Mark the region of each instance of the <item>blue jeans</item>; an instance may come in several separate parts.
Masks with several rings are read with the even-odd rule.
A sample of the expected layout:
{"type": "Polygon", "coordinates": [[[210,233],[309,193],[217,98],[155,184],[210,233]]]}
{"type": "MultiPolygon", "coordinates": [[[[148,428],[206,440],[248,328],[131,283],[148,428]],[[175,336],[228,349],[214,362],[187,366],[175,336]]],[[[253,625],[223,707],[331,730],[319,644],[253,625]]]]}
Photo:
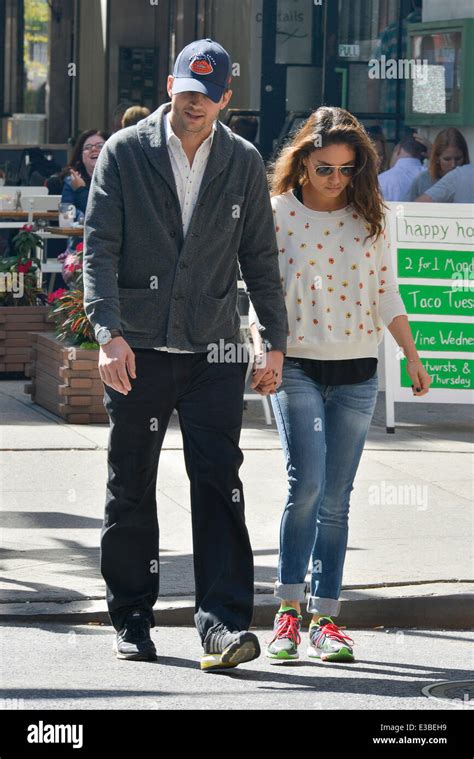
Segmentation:
{"type": "Polygon", "coordinates": [[[305,601],[307,587],[305,579],[311,559],[311,584],[307,610],[314,614],[337,616],[340,610],[340,595],[348,534],[348,520],[350,495],[375,406],[378,388],[378,375],[366,381],[350,385],[323,385],[312,380],[297,363],[285,359],[282,383],[277,393],[270,396],[286,460],[288,479],[288,494],[281,523],[278,579],[275,585],[275,596],[280,599],[305,601]]]}

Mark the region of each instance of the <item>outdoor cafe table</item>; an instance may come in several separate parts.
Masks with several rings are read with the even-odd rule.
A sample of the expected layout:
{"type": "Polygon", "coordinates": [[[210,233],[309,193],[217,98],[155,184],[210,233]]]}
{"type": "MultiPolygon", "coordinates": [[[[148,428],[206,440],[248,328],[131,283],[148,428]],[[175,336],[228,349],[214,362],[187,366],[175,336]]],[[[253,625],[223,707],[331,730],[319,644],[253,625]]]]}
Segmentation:
{"type": "Polygon", "coordinates": [[[47,226],[44,230],[49,236],[57,238],[68,237],[84,237],[84,227],[53,227],[47,226]]]}
{"type": "Polygon", "coordinates": [[[50,220],[58,220],[58,211],[40,211],[31,213],[24,211],[4,210],[0,210],[0,229],[20,229],[30,219],[37,220],[41,219],[50,220]]]}

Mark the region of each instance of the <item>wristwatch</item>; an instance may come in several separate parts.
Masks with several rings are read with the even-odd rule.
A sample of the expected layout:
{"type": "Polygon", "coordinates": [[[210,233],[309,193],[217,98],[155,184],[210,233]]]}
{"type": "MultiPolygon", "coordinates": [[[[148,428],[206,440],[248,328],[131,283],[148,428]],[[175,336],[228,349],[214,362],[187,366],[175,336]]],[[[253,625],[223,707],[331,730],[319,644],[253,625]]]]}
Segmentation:
{"type": "Polygon", "coordinates": [[[110,330],[105,327],[101,327],[98,331],[96,337],[98,344],[102,346],[107,344],[114,338],[118,336],[123,336],[122,331],[118,329],[114,329],[110,330]]]}

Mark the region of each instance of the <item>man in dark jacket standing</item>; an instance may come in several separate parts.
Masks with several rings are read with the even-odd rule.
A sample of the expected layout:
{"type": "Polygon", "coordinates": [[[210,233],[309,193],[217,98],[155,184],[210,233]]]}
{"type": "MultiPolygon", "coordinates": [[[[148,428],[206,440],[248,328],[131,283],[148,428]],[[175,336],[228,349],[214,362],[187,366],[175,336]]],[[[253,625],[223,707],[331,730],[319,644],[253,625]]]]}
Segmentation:
{"type": "Polygon", "coordinates": [[[144,660],[157,658],[149,627],[154,627],[153,608],[159,589],[158,527],[156,501],[157,468],[163,440],[173,408],[178,410],[187,472],[190,479],[196,596],[195,622],[203,644],[202,669],[230,668],[260,655],[257,636],[247,631],[253,614],[253,558],[244,516],[244,499],[238,471],[244,458],[239,447],[247,358],[240,350],[240,322],[237,310],[238,264],[261,323],[266,325],[266,367],[255,368],[254,383],[266,392],[280,385],[288,329],[286,310],[280,281],[277,246],[264,166],[256,149],[217,120],[230,99],[231,61],[225,49],[211,40],[201,40],[186,47],[178,57],[167,87],[171,100],[142,121],[113,135],[102,149],[92,181],[85,223],[84,283],[86,312],[100,345],[99,371],[104,384],[104,404],[110,418],[107,495],[101,539],[101,569],[106,585],[109,614],[116,631],[114,650],[119,658],[144,660]],[[216,347],[226,343],[226,357],[216,361],[216,347]]]}

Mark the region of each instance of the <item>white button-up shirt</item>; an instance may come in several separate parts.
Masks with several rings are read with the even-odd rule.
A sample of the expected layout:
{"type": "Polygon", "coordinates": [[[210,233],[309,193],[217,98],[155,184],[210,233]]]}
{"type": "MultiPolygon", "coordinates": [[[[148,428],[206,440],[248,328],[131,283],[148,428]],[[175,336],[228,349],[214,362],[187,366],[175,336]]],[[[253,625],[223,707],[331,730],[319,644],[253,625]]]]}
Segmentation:
{"type": "Polygon", "coordinates": [[[419,159],[411,157],[403,157],[398,159],[393,167],[379,175],[379,182],[382,195],[385,201],[408,201],[410,196],[410,189],[414,179],[423,170],[423,166],[419,159]]]}
{"type": "MultiPolygon", "coordinates": [[[[165,130],[167,146],[175,181],[182,214],[183,237],[186,237],[199,193],[200,188],[209,157],[216,128],[215,122],[208,138],[205,139],[196,152],[192,166],[190,164],[187,156],[182,146],[182,142],[173,131],[170,120],[170,112],[165,117],[165,130]]],[[[161,347],[155,349],[176,353],[193,353],[190,351],[186,351],[173,348],[161,347]]]]}

